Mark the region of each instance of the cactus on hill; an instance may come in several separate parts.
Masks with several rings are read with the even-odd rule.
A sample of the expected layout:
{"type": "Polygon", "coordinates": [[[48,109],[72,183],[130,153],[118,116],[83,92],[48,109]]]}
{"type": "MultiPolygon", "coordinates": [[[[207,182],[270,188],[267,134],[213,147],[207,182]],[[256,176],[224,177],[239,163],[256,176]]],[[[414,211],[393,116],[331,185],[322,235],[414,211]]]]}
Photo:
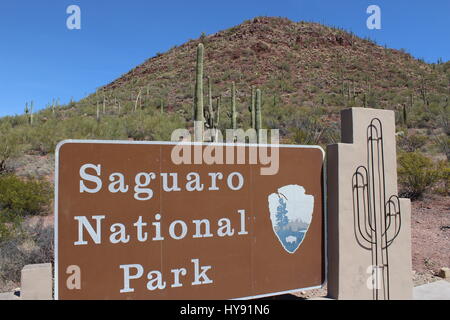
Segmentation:
{"type": "Polygon", "coordinates": [[[26,105],[24,110],[26,117],[27,115],[29,125],[33,125],[33,101],[31,101],[30,106],[29,108],[28,106],[28,102],[26,102],[26,105]]]}
{"type": "Polygon", "coordinates": [[[249,111],[251,115],[251,127],[252,129],[256,129],[256,107],[255,102],[256,98],[255,97],[256,93],[254,88],[252,86],[251,93],[251,103],[249,107],[249,111]]]}
{"type": "Polygon", "coordinates": [[[194,99],[194,135],[195,142],[203,142],[203,137],[204,115],[203,109],[203,63],[204,47],[202,43],[200,43],[197,48],[196,74],[195,92],[194,99]]]}
{"type": "Polygon", "coordinates": [[[134,111],[135,111],[136,113],[138,104],[141,94],[141,90],[139,90],[138,94],[135,101],[134,111]]]}
{"type": "Polygon", "coordinates": [[[29,119],[30,125],[33,125],[33,119],[34,121],[33,117],[34,117],[33,113],[33,109],[34,101],[31,101],[30,108],[30,115],[29,119]]]}
{"type": "Polygon", "coordinates": [[[261,91],[262,90],[258,89],[256,91],[256,115],[255,113],[256,121],[255,128],[257,136],[257,140],[259,144],[260,142],[260,135],[262,127],[262,123],[261,106],[261,99],[262,99],[261,95],[261,91]]]}
{"type": "Polygon", "coordinates": [[[100,111],[99,102],[97,99],[96,114],[96,121],[99,122],[100,122],[100,111]]]}

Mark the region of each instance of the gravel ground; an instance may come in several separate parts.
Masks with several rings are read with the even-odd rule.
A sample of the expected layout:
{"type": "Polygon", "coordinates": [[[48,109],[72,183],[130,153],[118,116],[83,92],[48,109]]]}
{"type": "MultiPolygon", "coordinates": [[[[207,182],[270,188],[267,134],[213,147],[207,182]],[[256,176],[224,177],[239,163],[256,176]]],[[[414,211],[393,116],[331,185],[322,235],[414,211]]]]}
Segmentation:
{"type": "Polygon", "coordinates": [[[435,274],[439,272],[440,268],[445,267],[450,267],[450,197],[432,196],[421,201],[413,202],[412,207],[413,212],[411,221],[412,233],[413,268],[417,274],[435,274]]]}

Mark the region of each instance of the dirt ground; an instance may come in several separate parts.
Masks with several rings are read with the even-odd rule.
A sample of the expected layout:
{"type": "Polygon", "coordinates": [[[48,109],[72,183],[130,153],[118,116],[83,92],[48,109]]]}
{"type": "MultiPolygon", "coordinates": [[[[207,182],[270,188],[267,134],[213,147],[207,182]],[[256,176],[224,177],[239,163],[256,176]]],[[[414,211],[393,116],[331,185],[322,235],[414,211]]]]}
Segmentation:
{"type": "Polygon", "coordinates": [[[437,274],[442,267],[450,267],[450,197],[433,195],[428,197],[421,201],[412,202],[412,216],[411,220],[412,236],[412,260],[415,280],[415,284],[418,285],[435,280],[433,276],[437,274]]]}

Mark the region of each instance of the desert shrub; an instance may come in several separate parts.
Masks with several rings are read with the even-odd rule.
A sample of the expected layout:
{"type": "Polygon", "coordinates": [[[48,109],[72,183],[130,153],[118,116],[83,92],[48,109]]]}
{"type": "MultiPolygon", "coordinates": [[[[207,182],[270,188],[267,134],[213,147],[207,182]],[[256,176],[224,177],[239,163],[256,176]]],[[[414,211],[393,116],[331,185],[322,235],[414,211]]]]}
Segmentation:
{"type": "Polygon", "coordinates": [[[39,127],[33,128],[29,128],[28,138],[32,149],[42,155],[45,155],[49,153],[54,152],[56,145],[61,140],[60,135],[62,131],[61,128],[63,122],[57,122],[56,120],[52,120],[47,122],[39,127]]]}
{"type": "Polygon", "coordinates": [[[22,218],[18,216],[12,215],[5,212],[0,212],[0,244],[10,239],[16,234],[21,222],[22,222],[22,218]]]}
{"type": "Polygon", "coordinates": [[[438,163],[439,179],[439,184],[437,190],[439,193],[445,196],[448,196],[450,192],[450,166],[448,161],[443,160],[438,163]]]}
{"type": "Polygon", "coordinates": [[[416,121],[415,125],[419,128],[429,128],[430,126],[430,122],[432,119],[432,115],[424,110],[423,110],[416,112],[416,121]]]}
{"type": "Polygon", "coordinates": [[[327,129],[324,136],[322,140],[323,145],[324,143],[324,147],[326,150],[326,145],[331,144],[339,143],[341,140],[341,132],[340,125],[336,123],[332,123],[327,126],[327,129]]]}
{"type": "Polygon", "coordinates": [[[345,105],[346,101],[346,99],[343,95],[336,93],[334,93],[329,95],[326,102],[330,105],[333,106],[341,106],[345,105]]]}
{"type": "Polygon", "coordinates": [[[401,153],[398,158],[399,166],[398,171],[399,181],[401,185],[401,189],[400,194],[413,200],[417,199],[422,197],[426,190],[434,186],[439,180],[441,178],[440,173],[440,168],[430,159],[424,155],[418,152],[410,152],[408,153],[401,153]]]}
{"type": "Polygon", "coordinates": [[[442,128],[445,134],[450,135],[450,111],[446,108],[445,108],[437,115],[436,120],[437,118],[437,125],[442,128]]]}
{"type": "Polygon", "coordinates": [[[379,105],[380,98],[377,93],[373,92],[370,92],[367,97],[367,103],[368,107],[372,108],[376,108],[380,106],[379,105]]]}
{"type": "Polygon", "coordinates": [[[426,136],[415,134],[407,136],[404,136],[399,139],[399,146],[403,151],[410,152],[414,152],[420,150],[426,143],[428,139],[426,136]]]}
{"type": "Polygon", "coordinates": [[[293,127],[291,127],[291,137],[292,141],[296,144],[303,145],[316,145],[320,143],[324,137],[327,131],[327,128],[322,121],[311,117],[308,118],[298,119],[293,127]]]}
{"type": "Polygon", "coordinates": [[[435,138],[435,142],[438,147],[439,151],[446,155],[448,161],[450,158],[450,137],[446,135],[444,136],[438,136],[435,138]]]}
{"type": "Polygon", "coordinates": [[[11,286],[17,286],[20,281],[20,274],[23,267],[29,264],[52,263],[54,259],[53,226],[46,226],[41,222],[32,224],[28,223],[23,223],[19,232],[16,232],[14,236],[5,241],[0,242],[0,289],[7,290],[14,289],[11,286]],[[4,287],[6,283],[11,287],[4,287]],[[3,282],[3,289],[1,286],[3,282]]]}
{"type": "Polygon", "coordinates": [[[4,127],[0,129],[0,173],[5,172],[7,163],[9,160],[15,158],[19,154],[20,150],[19,140],[19,136],[9,128],[8,130],[4,127]]]}
{"type": "Polygon", "coordinates": [[[45,181],[33,179],[23,180],[14,175],[4,175],[0,177],[0,214],[5,215],[17,216],[36,215],[44,213],[50,202],[52,195],[50,184],[45,181]]]}
{"type": "Polygon", "coordinates": [[[134,117],[129,117],[124,123],[125,131],[127,136],[136,140],[165,141],[170,141],[172,132],[176,129],[185,127],[185,124],[178,115],[148,115],[141,117],[138,116],[134,117]]]}

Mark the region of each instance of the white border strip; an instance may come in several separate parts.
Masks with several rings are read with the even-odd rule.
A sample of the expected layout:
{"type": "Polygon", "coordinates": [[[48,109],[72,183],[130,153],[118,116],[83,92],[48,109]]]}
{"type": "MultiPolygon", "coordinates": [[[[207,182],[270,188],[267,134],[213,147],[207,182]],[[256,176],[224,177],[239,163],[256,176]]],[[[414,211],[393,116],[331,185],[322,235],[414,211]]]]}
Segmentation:
{"type": "Polygon", "coordinates": [[[325,274],[324,281],[321,285],[317,286],[289,290],[239,298],[229,299],[232,300],[248,300],[280,295],[303,291],[323,288],[328,279],[328,248],[327,225],[327,196],[325,152],[322,147],[313,145],[299,145],[267,144],[224,143],[185,142],[150,141],[103,140],[81,140],[69,139],[58,143],[55,150],[55,165],[54,220],[54,299],[59,301],[59,295],[58,288],[59,284],[58,273],[58,201],[59,179],[59,152],[62,146],[66,144],[116,144],[155,145],[210,145],[233,146],[256,147],[269,147],[290,148],[317,149],[321,150],[323,155],[323,167],[322,171],[323,189],[323,215],[324,249],[325,261],[324,270],[325,274]]]}

